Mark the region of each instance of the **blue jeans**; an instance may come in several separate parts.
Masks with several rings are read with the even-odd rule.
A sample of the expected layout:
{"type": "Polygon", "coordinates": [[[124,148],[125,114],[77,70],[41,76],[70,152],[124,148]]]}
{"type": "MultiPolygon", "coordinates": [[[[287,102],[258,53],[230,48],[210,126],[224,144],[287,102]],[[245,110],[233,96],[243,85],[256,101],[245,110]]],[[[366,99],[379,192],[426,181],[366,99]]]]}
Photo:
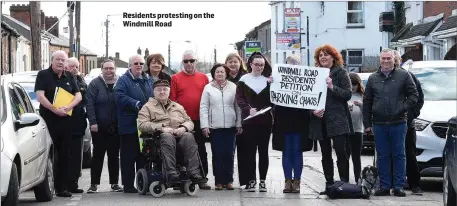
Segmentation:
{"type": "Polygon", "coordinates": [[[407,128],[406,123],[399,123],[401,124],[387,125],[383,125],[373,124],[373,130],[375,137],[375,142],[378,161],[378,165],[380,181],[380,187],[387,190],[391,188],[391,156],[393,161],[393,177],[394,175],[393,188],[394,190],[399,189],[403,189],[405,183],[406,169],[405,139],[407,128]]]}
{"type": "Polygon", "coordinates": [[[298,180],[300,180],[303,167],[303,160],[301,144],[301,137],[299,133],[286,133],[285,136],[285,141],[282,158],[282,164],[285,178],[288,179],[292,179],[292,169],[294,174],[294,175],[293,179],[298,180]]]}
{"type": "Polygon", "coordinates": [[[220,129],[213,129],[210,131],[211,139],[211,148],[213,156],[212,160],[213,168],[213,173],[215,177],[215,184],[221,184],[226,185],[229,183],[233,183],[234,163],[235,141],[236,132],[236,128],[222,128],[220,129]]]}

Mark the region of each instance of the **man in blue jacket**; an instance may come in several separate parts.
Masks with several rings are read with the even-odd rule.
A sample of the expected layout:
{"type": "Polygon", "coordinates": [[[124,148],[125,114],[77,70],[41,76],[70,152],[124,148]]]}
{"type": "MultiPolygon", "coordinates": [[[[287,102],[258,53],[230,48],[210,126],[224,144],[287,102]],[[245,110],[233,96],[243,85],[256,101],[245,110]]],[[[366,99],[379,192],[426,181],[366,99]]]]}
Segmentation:
{"type": "Polygon", "coordinates": [[[127,70],[125,74],[120,77],[115,88],[116,100],[118,107],[118,129],[120,137],[121,175],[124,188],[124,193],[136,193],[137,191],[134,187],[135,172],[142,168],[145,163],[140,155],[140,149],[138,136],[137,121],[138,113],[144,104],[148,101],[149,97],[153,97],[153,80],[143,70],[143,68],[145,61],[141,55],[134,55],[129,58],[129,70],[127,70]],[[135,168],[135,162],[136,164],[136,171],[135,168]]]}

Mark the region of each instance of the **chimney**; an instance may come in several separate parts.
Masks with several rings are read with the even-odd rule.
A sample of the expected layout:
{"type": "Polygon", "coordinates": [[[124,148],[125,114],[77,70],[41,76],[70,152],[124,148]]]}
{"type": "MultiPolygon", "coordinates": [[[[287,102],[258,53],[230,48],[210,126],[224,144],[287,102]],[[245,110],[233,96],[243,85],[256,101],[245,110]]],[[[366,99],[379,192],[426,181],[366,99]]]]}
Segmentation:
{"type": "Polygon", "coordinates": [[[25,4],[19,5],[18,3],[17,5],[13,4],[14,5],[10,6],[10,16],[23,23],[29,26],[30,26],[30,9],[28,3],[27,5],[25,4]]]}
{"type": "MultiPolygon", "coordinates": [[[[51,16],[49,17],[45,17],[45,30],[47,30],[53,26],[57,21],[58,23],[58,18],[55,16],[51,16]]],[[[54,35],[54,36],[59,37],[59,24],[57,23],[55,27],[51,30],[49,32],[54,35]]]]}
{"type": "Polygon", "coordinates": [[[46,28],[45,15],[43,11],[41,11],[41,30],[45,30],[46,28]]]}
{"type": "Polygon", "coordinates": [[[120,58],[119,52],[116,52],[115,54],[115,58],[117,59],[121,59],[120,58]]]}
{"type": "Polygon", "coordinates": [[[141,55],[142,51],[140,48],[140,46],[137,50],[137,54],[141,55]]]}
{"type": "Polygon", "coordinates": [[[145,57],[146,59],[148,55],[149,57],[149,52],[148,48],[146,48],[145,53],[145,57]]]}

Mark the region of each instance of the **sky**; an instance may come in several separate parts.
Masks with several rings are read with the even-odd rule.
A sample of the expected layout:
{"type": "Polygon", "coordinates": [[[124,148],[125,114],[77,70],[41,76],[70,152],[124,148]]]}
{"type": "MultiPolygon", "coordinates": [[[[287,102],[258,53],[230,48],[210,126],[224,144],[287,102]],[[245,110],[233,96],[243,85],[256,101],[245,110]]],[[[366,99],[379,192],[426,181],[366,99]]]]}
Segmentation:
{"type": "MultiPolygon", "coordinates": [[[[109,14],[114,16],[109,16],[109,56],[114,56],[118,51],[122,60],[127,61],[130,55],[136,54],[136,50],[140,47],[143,55],[147,47],[150,53],[160,52],[168,64],[168,44],[171,40],[171,62],[179,62],[185,49],[194,49],[200,61],[213,61],[214,46],[216,50],[218,62],[224,62],[227,54],[234,51],[234,45],[229,45],[245,39],[245,34],[255,27],[271,18],[271,10],[269,2],[127,2],[81,2],[81,45],[101,56],[105,56],[105,31],[104,22],[109,14]],[[172,27],[124,27],[123,21],[154,21],[158,19],[126,19],[121,15],[125,12],[130,13],[140,13],[166,14],[173,13],[200,14],[207,13],[214,14],[214,18],[190,19],[161,19],[158,21],[165,22],[172,21],[172,27]],[[186,39],[192,43],[185,43],[186,39]]],[[[41,2],[41,8],[46,16],[53,16],[62,17],[66,11],[66,2],[41,2]]],[[[65,15],[59,23],[59,34],[70,35],[62,29],[69,26],[68,15],[65,15]]],[[[13,4],[28,4],[28,2],[10,2],[6,1],[2,7],[3,14],[9,14],[9,7],[13,4]]]]}

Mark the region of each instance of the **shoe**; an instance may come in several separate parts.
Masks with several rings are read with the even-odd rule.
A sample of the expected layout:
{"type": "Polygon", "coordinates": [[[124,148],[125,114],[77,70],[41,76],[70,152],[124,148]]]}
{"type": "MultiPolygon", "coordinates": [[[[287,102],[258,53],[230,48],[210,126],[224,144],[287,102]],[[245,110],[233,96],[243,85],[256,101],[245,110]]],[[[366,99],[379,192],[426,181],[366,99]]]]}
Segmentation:
{"type": "Polygon", "coordinates": [[[124,189],[117,184],[112,184],[111,187],[112,191],[115,192],[122,192],[123,190],[124,189]]]}
{"type": "Polygon", "coordinates": [[[390,196],[390,190],[381,188],[377,190],[374,194],[374,196],[390,196]]]}
{"type": "Polygon", "coordinates": [[[406,194],[403,189],[394,189],[393,192],[394,196],[401,197],[405,197],[406,195],[406,194]]]}
{"type": "Polygon", "coordinates": [[[97,185],[93,184],[92,183],[90,187],[87,191],[88,194],[94,193],[97,193],[98,191],[97,185]]]}
{"type": "Polygon", "coordinates": [[[226,189],[229,190],[234,190],[233,184],[232,183],[228,183],[226,186],[226,189]]]}
{"type": "Polygon", "coordinates": [[[56,193],[56,196],[61,197],[72,197],[72,194],[68,191],[62,191],[64,192],[60,192],[56,193]]]}
{"type": "Polygon", "coordinates": [[[136,188],[132,187],[133,188],[124,188],[124,191],[122,192],[127,193],[138,193],[138,190],[136,188]]]}
{"type": "Polygon", "coordinates": [[[412,187],[411,190],[413,195],[423,195],[423,192],[420,187],[416,186],[417,187],[412,187]]]}
{"type": "Polygon", "coordinates": [[[292,180],[292,184],[291,193],[300,193],[300,182],[301,184],[300,180],[292,180]]]}
{"type": "Polygon", "coordinates": [[[72,193],[79,194],[80,193],[84,193],[84,190],[77,188],[72,188],[74,189],[70,189],[69,192],[72,193]]]}
{"type": "Polygon", "coordinates": [[[175,183],[179,183],[180,181],[180,179],[178,175],[173,173],[174,174],[170,174],[168,177],[168,183],[172,184],[175,183]]]}
{"type": "Polygon", "coordinates": [[[198,184],[200,189],[206,190],[210,190],[212,188],[206,183],[200,183],[198,184]]]}
{"type": "Polygon", "coordinates": [[[199,175],[200,174],[194,174],[196,175],[192,175],[191,174],[190,179],[193,183],[206,183],[206,179],[199,175]]]}
{"type": "Polygon", "coordinates": [[[331,181],[327,181],[325,186],[325,190],[319,193],[319,195],[326,195],[326,192],[329,187],[334,184],[334,182],[332,179],[331,181]]]}
{"type": "Polygon", "coordinates": [[[255,192],[256,182],[255,180],[251,180],[247,186],[247,191],[250,192],[255,192]]]}
{"type": "Polygon", "coordinates": [[[286,179],[285,181],[285,185],[283,191],[283,193],[291,193],[292,189],[292,180],[290,179],[286,179]]]}
{"type": "Polygon", "coordinates": [[[223,186],[220,184],[216,184],[215,186],[215,190],[223,190],[223,186]]]}
{"type": "Polygon", "coordinates": [[[259,184],[259,191],[262,192],[267,192],[266,183],[265,185],[265,180],[261,180],[259,184]]]}

